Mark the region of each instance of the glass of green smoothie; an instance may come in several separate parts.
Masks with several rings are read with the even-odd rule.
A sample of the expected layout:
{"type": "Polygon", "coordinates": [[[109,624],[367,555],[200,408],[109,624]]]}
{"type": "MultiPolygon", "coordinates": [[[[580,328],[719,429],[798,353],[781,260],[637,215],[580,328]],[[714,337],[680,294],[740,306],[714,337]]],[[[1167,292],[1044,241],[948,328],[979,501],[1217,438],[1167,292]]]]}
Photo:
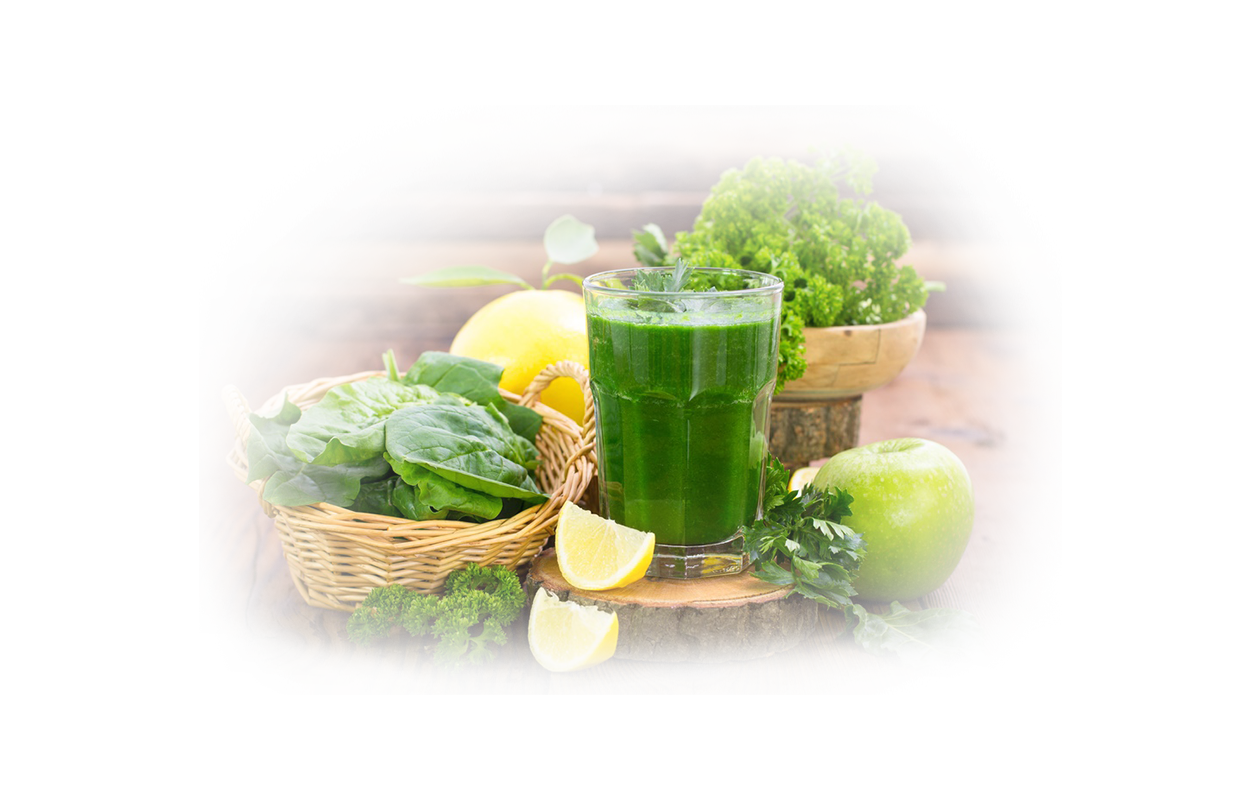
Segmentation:
{"type": "Polygon", "coordinates": [[[727,269],[642,268],[601,272],[583,280],[590,353],[590,379],[595,408],[596,445],[603,516],[656,535],[656,550],[648,576],[690,578],[741,572],[748,564],[739,528],[760,516],[767,448],[768,415],[776,377],[782,280],[764,273],[727,269]]]}

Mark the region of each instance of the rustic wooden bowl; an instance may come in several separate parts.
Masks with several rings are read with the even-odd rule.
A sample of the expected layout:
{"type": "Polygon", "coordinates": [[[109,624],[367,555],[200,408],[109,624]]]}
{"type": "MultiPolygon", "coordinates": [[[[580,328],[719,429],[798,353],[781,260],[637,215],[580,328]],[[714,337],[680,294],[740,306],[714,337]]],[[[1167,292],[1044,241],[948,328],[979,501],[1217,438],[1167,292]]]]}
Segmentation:
{"type": "Polygon", "coordinates": [[[905,368],[918,352],[925,331],[926,317],[923,310],[919,310],[904,319],[886,324],[805,329],[807,371],[801,378],[788,382],[776,401],[821,401],[858,396],[889,383],[905,368]]]}

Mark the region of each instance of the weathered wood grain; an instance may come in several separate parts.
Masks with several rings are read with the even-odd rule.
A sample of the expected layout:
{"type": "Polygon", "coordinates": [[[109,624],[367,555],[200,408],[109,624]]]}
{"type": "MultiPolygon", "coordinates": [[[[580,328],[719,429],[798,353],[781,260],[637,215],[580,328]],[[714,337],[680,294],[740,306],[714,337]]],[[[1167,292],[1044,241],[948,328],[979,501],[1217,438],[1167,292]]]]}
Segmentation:
{"type": "Polygon", "coordinates": [[[497,147],[521,147],[525,144],[583,149],[618,146],[645,152],[663,151],[744,156],[756,154],[804,155],[805,145],[822,141],[852,141],[890,159],[958,159],[962,157],[1010,157],[1058,161],[1062,150],[1062,111],[1060,107],[904,107],[560,106],[387,106],[353,107],[249,106],[201,106],[200,137],[203,141],[242,141],[309,146],[340,146],[366,150],[479,152],[497,147]]]}
{"type": "Polygon", "coordinates": [[[832,401],[798,405],[772,401],[770,416],[769,449],[789,470],[795,470],[855,446],[858,442],[862,409],[862,395],[832,401]]]}
{"type": "MultiPolygon", "coordinates": [[[[593,196],[585,191],[383,191],[376,193],[325,193],[205,195],[200,202],[200,236],[203,242],[261,241],[321,241],[325,239],[405,239],[462,238],[497,239],[541,236],[553,219],[567,213],[616,238],[629,237],[631,232],[653,222],[669,234],[691,228],[708,194],[678,191],[650,191],[593,196]]],[[[949,239],[991,241],[1057,241],[1062,238],[1061,199],[1040,197],[952,197],[948,195],[878,195],[878,203],[899,213],[912,233],[921,239],[949,239]]]]}

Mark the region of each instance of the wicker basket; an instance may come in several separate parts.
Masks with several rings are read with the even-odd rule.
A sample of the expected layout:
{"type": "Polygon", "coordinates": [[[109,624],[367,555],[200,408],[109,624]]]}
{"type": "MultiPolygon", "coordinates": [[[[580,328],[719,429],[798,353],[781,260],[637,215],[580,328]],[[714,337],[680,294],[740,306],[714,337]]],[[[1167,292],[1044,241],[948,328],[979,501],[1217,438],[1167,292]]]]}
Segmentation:
{"type": "MultiPolygon", "coordinates": [[[[481,565],[502,564],[514,568],[537,555],[550,535],[563,503],[582,499],[595,474],[593,411],[587,371],[579,363],[564,361],[545,368],[520,397],[501,390],[506,400],[535,409],[544,419],[536,441],[541,463],[535,473],[538,485],[552,496],[547,502],[524,510],[511,518],[480,523],[442,520],[417,521],[357,512],[324,503],[298,507],[275,506],[261,498],[264,481],[253,482],[264,511],[274,518],[294,583],[306,602],[315,607],[353,611],[372,588],[397,582],[425,593],[439,592],[450,572],[472,562],[481,565]],[[582,427],[564,415],[538,402],[540,393],[557,377],[575,378],[586,402],[582,427]]],[[[279,408],[285,395],[303,410],[313,405],[333,386],[382,375],[382,372],[364,372],[349,376],[322,379],[291,387],[266,402],[260,411],[270,413],[279,408]]],[[[248,404],[238,390],[229,386],[223,393],[235,427],[236,441],[228,459],[239,480],[247,476],[246,444],[250,429],[248,404]]]]}

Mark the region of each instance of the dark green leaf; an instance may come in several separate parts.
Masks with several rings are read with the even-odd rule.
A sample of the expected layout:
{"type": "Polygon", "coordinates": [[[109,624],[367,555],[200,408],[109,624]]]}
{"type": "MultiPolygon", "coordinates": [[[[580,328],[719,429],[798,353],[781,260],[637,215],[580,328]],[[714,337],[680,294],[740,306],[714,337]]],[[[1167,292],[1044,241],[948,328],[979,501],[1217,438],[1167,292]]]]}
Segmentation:
{"type": "Polygon", "coordinates": [[[755,564],[754,573],[760,579],[776,585],[789,585],[795,583],[795,579],[791,572],[779,566],[772,561],[766,561],[755,564]]]}
{"type": "Polygon", "coordinates": [[[513,431],[531,442],[535,441],[543,420],[542,415],[530,408],[505,401],[501,410],[513,431]]]}
{"type": "Polygon", "coordinates": [[[457,394],[481,405],[496,407],[503,413],[512,429],[519,435],[533,441],[541,427],[542,417],[532,409],[508,403],[498,390],[503,368],[492,363],[443,352],[424,352],[402,378],[404,383],[427,385],[441,392],[457,394]]]}
{"type": "Polygon", "coordinates": [[[537,464],[537,451],[532,443],[514,433],[500,412],[483,406],[460,406],[431,405],[406,408],[394,413],[386,422],[386,437],[388,453],[395,461],[419,464],[460,485],[498,497],[514,497],[541,502],[547,497],[539,492],[528,472],[528,464],[537,464]]]}
{"type": "Polygon", "coordinates": [[[352,464],[377,459],[385,450],[384,422],[397,408],[432,403],[439,399],[439,392],[427,386],[407,386],[382,377],[333,386],[316,405],[308,409],[289,431],[288,445],[299,459],[315,464],[324,465],[352,464]]]}
{"type": "MultiPolygon", "coordinates": [[[[350,509],[356,511],[422,521],[432,519],[468,519],[478,522],[503,516],[505,501],[460,487],[416,465],[404,465],[415,471],[404,470],[407,477],[417,481],[417,485],[408,484],[401,475],[395,474],[384,479],[363,484],[350,509]],[[427,475],[416,475],[422,471],[427,475]]],[[[520,504],[519,500],[512,499],[506,502],[520,504]]]]}
{"type": "Polygon", "coordinates": [[[502,367],[485,361],[438,351],[429,351],[421,354],[402,379],[403,383],[410,385],[426,385],[438,391],[458,394],[476,403],[490,405],[502,400],[499,390],[499,384],[503,371],[502,367]]]}

